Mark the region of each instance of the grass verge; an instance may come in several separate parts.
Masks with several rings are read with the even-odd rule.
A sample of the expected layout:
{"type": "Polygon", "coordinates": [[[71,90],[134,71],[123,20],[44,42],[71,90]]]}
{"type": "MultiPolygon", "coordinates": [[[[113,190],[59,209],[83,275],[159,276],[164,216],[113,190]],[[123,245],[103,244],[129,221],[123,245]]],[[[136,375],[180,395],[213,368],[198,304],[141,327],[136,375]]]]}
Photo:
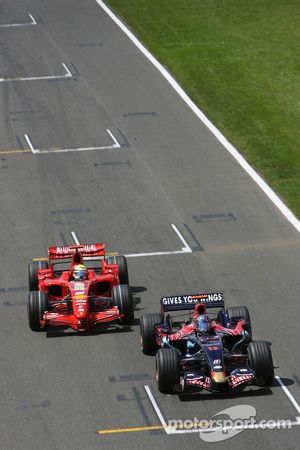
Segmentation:
{"type": "Polygon", "coordinates": [[[167,67],[198,106],[220,130],[239,150],[300,219],[300,14],[300,0],[110,0],[106,2],[125,20],[132,30],[161,63],[167,67]]]}

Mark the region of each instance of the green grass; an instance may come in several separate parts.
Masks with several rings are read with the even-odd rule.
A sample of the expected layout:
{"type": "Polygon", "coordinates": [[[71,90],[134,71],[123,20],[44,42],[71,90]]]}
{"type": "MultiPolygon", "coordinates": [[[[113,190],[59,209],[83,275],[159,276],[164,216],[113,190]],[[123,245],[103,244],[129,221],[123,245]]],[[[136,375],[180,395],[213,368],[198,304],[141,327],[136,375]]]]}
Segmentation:
{"type": "Polygon", "coordinates": [[[241,152],[300,219],[300,0],[107,0],[108,4],[120,15],[151,52],[167,67],[195,102],[208,117],[241,152]]]}

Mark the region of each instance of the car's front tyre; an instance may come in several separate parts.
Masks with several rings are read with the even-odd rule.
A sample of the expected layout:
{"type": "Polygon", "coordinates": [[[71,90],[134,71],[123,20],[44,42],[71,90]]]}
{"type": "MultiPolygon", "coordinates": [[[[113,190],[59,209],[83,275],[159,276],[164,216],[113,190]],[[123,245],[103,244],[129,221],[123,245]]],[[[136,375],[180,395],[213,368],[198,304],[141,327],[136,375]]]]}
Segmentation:
{"type": "Polygon", "coordinates": [[[226,309],[226,311],[228,318],[232,321],[233,321],[240,318],[246,322],[247,322],[247,326],[244,328],[248,331],[249,335],[249,339],[251,342],[252,338],[252,329],[250,315],[248,308],[245,306],[236,306],[234,307],[230,307],[226,309]]]}
{"type": "Polygon", "coordinates": [[[118,265],[119,273],[120,284],[130,285],[129,284],[129,279],[127,261],[125,256],[123,255],[118,255],[116,256],[108,256],[106,259],[106,263],[109,264],[116,264],[118,265]]]}
{"type": "Polygon", "coordinates": [[[270,386],[274,379],[274,368],[272,355],[271,348],[269,343],[265,341],[254,341],[249,344],[248,348],[249,366],[254,370],[255,374],[255,381],[258,386],[270,386]]]}
{"type": "Polygon", "coordinates": [[[147,355],[154,355],[159,347],[156,342],[155,328],[153,327],[157,324],[161,324],[163,320],[162,315],[157,313],[153,313],[151,314],[146,314],[141,316],[140,323],[141,347],[143,353],[147,355]]]}
{"type": "Polygon", "coordinates": [[[132,324],[134,321],[134,306],[132,293],[129,285],[121,284],[122,285],[117,285],[112,288],[112,300],[114,305],[118,307],[120,314],[124,316],[120,318],[120,323],[123,325],[132,324]]]}
{"type": "Polygon", "coordinates": [[[42,269],[48,269],[49,265],[47,261],[34,261],[30,263],[29,262],[28,268],[29,286],[29,290],[32,291],[37,291],[38,289],[38,271],[42,269]]]}
{"type": "Polygon", "coordinates": [[[49,310],[48,309],[48,298],[47,293],[39,291],[30,291],[28,299],[28,314],[29,326],[31,330],[36,332],[41,330],[41,326],[40,321],[43,320],[45,311],[49,310]]]}
{"type": "Polygon", "coordinates": [[[173,389],[173,386],[179,384],[180,375],[179,370],[179,356],[177,351],[173,348],[160,348],[156,354],[156,379],[159,391],[162,393],[171,393],[173,389]]]}

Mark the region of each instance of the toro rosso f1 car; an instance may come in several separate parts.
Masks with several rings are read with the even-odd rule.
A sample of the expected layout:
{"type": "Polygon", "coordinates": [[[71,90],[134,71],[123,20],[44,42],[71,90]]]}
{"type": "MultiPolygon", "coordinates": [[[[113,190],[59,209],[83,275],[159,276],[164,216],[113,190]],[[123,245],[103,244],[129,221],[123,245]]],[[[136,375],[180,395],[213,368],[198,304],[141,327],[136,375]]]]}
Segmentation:
{"type": "Polygon", "coordinates": [[[241,390],[248,384],[253,384],[259,386],[267,386],[271,384],[274,378],[274,370],[270,344],[265,341],[252,341],[251,323],[248,308],[243,306],[224,308],[223,293],[213,293],[209,294],[195,294],[161,298],[161,314],[147,314],[141,317],[141,346],[144,354],[156,354],[156,378],[159,391],[163,393],[178,392],[195,392],[203,390],[214,392],[229,392],[241,390]],[[187,321],[173,321],[187,314],[180,314],[172,318],[168,312],[178,312],[184,310],[194,310],[187,321]],[[221,308],[215,317],[210,318],[206,310],[213,307],[221,308]]]}
{"type": "Polygon", "coordinates": [[[48,261],[34,261],[29,264],[29,284],[28,315],[30,330],[37,331],[47,329],[48,325],[69,327],[78,331],[85,331],[97,324],[110,322],[118,320],[122,324],[131,324],[134,319],[134,308],[131,290],[129,283],[126,258],[122,256],[111,256],[105,257],[104,243],[53,247],[48,248],[48,261]],[[85,273],[84,278],[76,279],[74,271],[77,267],[85,273]]]}

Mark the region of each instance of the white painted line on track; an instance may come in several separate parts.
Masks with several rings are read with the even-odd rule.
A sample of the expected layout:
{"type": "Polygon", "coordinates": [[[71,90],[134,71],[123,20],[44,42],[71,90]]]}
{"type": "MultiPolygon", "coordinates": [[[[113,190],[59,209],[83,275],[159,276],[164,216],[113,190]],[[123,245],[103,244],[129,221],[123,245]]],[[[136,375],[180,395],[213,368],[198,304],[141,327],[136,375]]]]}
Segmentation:
{"type": "Polygon", "coordinates": [[[41,154],[56,153],[78,152],[88,151],[107,150],[111,149],[115,149],[117,147],[111,146],[104,146],[102,147],[88,147],[76,148],[62,149],[56,148],[58,149],[48,149],[39,151],[41,154]]]}
{"type": "Polygon", "coordinates": [[[24,134],[24,137],[29,147],[33,154],[37,153],[40,151],[36,149],[35,149],[28,135],[26,134],[24,134]]]}
{"type": "Polygon", "coordinates": [[[114,142],[113,147],[116,148],[121,148],[121,146],[115,137],[109,129],[106,130],[107,132],[110,136],[114,142]]]}
{"type": "Polygon", "coordinates": [[[279,376],[275,376],[275,378],[280,386],[283,390],[297,411],[299,415],[300,413],[300,407],[297,401],[296,400],[284,384],[280,377],[279,376]]]}
{"type": "MultiPolygon", "coordinates": [[[[189,247],[187,243],[174,224],[171,224],[171,226],[185,246],[181,250],[173,251],[172,251],[151,252],[128,254],[123,255],[128,258],[153,256],[161,256],[170,255],[181,254],[192,253],[192,249],[189,247]]],[[[70,231],[71,235],[76,245],[80,245],[80,242],[76,235],[75,231],[70,231]]],[[[33,150],[36,151],[36,149],[33,150]]]]}
{"type": "Polygon", "coordinates": [[[30,26],[37,25],[37,23],[32,14],[28,14],[28,15],[31,20],[30,22],[18,23],[4,24],[0,25],[0,28],[8,28],[19,27],[30,26]]]}
{"type": "Polygon", "coordinates": [[[62,65],[64,68],[66,72],[66,75],[71,78],[72,76],[72,74],[68,68],[65,63],[62,63],[62,65]]]}
{"type": "Polygon", "coordinates": [[[149,386],[148,385],[144,385],[144,388],[153,407],[160,421],[160,422],[164,428],[164,429],[168,435],[170,433],[170,429],[168,428],[165,420],[157,404],[151,391],[149,386]]]}
{"type": "Polygon", "coordinates": [[[35,153],[45,154],[52,153],[61,153],[74,152],[91,151],[104,150],[121,149],[121,146],[113,134],[108,128],[107,132],[114,142],[113,145],[107,146],[89,147],[67,148],[63,149],[59,148],[45,149],[36,150],[35,153]]]}
{"type": "Polygon", "coordinates": [[[30,14],[29,15],[29,16],[31,20],[32,21],[30,25],[37,25],[37,23],[33,16],[30,14]]]}
{"type": "Polygon", "coordinates": [[[130,254],[123,255],[126,256],[127,258],[134,257],[140,257],[157,256],[161,256],[170,255],[188,253],[181,250],[177,251],[157,252],[142,253],[130,254]]]}
{"type": "Polygon", "coordinates": [[[5,78],[0,78],[0,82],[6,82],[27,81],[37,81],[44,80],[65,79],[69,79],[73,77],[72,73],[70,71],[64,63],[61,63],[66,72],[66,73],[59,75],[49,75],[43,76],[29,77],[25,77],[5,78]]]}
{"type": "Polygon", "coordinates": [[[70,231],[70,233],[72,237],[75,244],[76,245],[80,245],[80,242],[75,232],[74,231],[70,231]]]}
{"type": "Polygon", "coordinates": [[[159,71],[179,95],[202,122],[206,126],[225,148],[236,160],[249,175],[258,185],[281,212],[292,225],[300,232],[300,221],[295,216],[277,195],[257,173],[237,150],[225,137],[212,123],[191,99],[172,76],[158,61],[143,45],[127,27],[112,11],[102,0],[95,0],[99,5],[109,16],[115,23],[128,37],[133,43],[144,55],[159,71]]]}
{"type": "Polygon", "coordinates": [[[178,236],[180,240],[181,240],[184,245],[184,247],[182,249],[183,253],[184,252],[192,253],[192,250],[187,243],[177,228],[174,224],[171,224],[171,226],[178,236]]]}
{"type": "MultiPolygon", "coordinates": [[[[216,431],[226,433],[231,430],[256,430],[260,429],[267,430],[274,430],[279,428],[274,428],[274,422],[279,423],[281,428],[285,429],[289,429],[289,427],[300,426],[300,416],[295,417],[294,421],[283,419],[267,419],[254,424],[249,424],[234,426],[221,426],[213,427],[202,429],[199,427],[190,428],[186,429],[180,429],[170,426],[168,426],[166,421],[162,414],[160,409],[151,391],[149,386],[145,385],[144,384],[144,388],[153,407],[158,417],[161,424],[165,431],[169,435],[176,434],[180,434],[201,433],[201,434],[214,432],[216,431]]],[[[203,419],[204,422],[209,420],[203,419]]],[[[276,377],[277,380],[280,377],[276,377]]]]}
{"type": "Polygon", "coordinates": [[[138,257],[155,256],[159,256],[170,255],[188,253],[192,253],[192,250],[187,243],[177,228],[174,224],[171,224],[172,229],[173,229],[181,241],[184,245],[181,250],[175,251],[156,252],[142,253],[128,254],[124,256],[128,257],[138,257]]]}

